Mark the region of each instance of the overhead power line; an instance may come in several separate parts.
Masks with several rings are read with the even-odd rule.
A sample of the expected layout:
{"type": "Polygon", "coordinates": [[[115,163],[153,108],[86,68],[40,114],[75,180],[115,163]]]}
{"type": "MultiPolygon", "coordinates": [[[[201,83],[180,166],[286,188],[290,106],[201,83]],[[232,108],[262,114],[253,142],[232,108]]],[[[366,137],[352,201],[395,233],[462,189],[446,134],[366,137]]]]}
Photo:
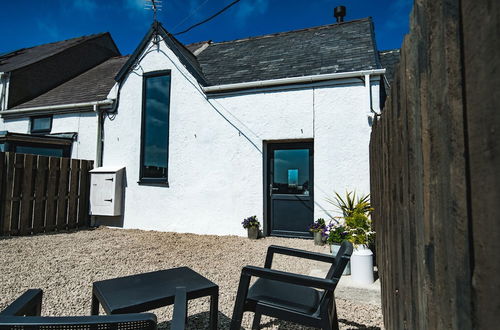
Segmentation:
{"type": "Polygon", "coordinates": [[[193,25],[185,30],[174,34],[174,36],[175,36],[186,33],[187,32],[198,26],[199,26],[209,21],[217,16],[221,14],[228,9],[234,5],[241,1],[242,0],[235,0],[225,7],[220,10],[216,13],[204,20],[200,22],[193,25]]]}
{"type": "Polygon", "coordinates": [[[198,10],[206,4],[209,0],[205,0],[204,2],[200,4],[197,8],[190,12],[188,16],[187,16],[177,24],[175,26],[172,30],[174,30],[178,28],[180,26],[187,20],[193,16],[198,10]]]}

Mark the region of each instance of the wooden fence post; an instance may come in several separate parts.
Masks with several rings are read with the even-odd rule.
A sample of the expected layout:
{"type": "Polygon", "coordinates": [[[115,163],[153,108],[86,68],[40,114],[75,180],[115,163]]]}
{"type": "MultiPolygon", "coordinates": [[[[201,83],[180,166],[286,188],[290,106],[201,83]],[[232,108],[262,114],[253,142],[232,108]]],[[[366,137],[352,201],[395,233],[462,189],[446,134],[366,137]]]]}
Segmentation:
{"type": "Polygon", "coordinates": [[[23,174],[20,199],[19,232],[20,235],[25,235],[31,232],[33,227],[32,222],[32,213],[33,191],[33,166],[34,162],[36,163],[36,156],[27,154],[23,155],[24,161],[23,174]]]}
{"type": "Polygon", "coordinates": [[[3,227],[8,224],[4,214],[3,212],[5,207],[6,199],[6,184],[5,179],[7,171],[6,162],[6,155],[4,152],[0,152],[0,235],[3,235],[7,232],[4,232],[5,228],[3,227]]]}
{"type": "Polygon", "coordinates": [[[39,233],[45,231],[45,215],[47,200],[47,183],[49,174],[48,171],[49,158],[44,156],[38,156],[37,159],[36,173],[35,184],[35,192],[34,190],[35,198],[34,202],[33,223],[33,233],[39,233]]]}
{"type": "Polygon", "coordinates": [[[68,229],[72,229],[77,227],[78,196],[79,174],[80,169],[79,166],[80,161],[76,159],[72,159],[70,166],[70,179],[69,188],[68,211],[68,229]]]}

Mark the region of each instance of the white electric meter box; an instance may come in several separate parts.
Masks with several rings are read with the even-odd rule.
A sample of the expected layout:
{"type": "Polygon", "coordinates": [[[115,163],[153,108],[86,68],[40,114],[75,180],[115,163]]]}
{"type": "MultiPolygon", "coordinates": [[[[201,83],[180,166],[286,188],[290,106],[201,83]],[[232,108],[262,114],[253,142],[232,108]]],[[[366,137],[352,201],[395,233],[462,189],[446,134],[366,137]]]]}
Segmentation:
{"type": "Polygon", "coordinates": [[[125,167],[99,167],[90,171],[91,175],[90,204],[90,209],[91,215],[108,216],[117,216],[121,215],[124,189],[124,177],[125,167]]]}

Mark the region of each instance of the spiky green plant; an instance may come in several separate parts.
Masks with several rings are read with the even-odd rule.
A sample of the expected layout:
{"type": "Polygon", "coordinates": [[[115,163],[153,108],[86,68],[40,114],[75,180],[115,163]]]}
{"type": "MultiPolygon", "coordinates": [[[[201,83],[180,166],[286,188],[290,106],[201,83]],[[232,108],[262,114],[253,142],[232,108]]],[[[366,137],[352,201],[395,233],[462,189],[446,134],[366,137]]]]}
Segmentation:
{"type": "Polygon", "coordinates": [[[349,241],[355,245],[368,245],[372,240],[375,233],[371,229],[371,221],[366,214],[355,212],[350,216],[345,218],[345,225],[349,232],[349,241]]]}
{"type": "Polygon", "coordinates": [[[370,194],[359,196],[356,201],[356,192],[352,191],[350,192],[346,191],[345,199],[336,192],[335,193],[335,197],[332,199],[328,197],[327,201],[336,207],[340,209],[344,217],[348,217],[353,215],[354,213],[358,213],[368,215],[373,211],[370,201],[370,194]]]}

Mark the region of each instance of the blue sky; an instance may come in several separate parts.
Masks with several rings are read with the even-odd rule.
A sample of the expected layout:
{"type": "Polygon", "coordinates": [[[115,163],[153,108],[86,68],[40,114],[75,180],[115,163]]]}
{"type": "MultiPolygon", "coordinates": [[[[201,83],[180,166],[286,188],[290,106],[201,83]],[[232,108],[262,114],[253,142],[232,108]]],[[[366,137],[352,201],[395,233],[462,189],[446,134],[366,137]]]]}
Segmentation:
{"type": "MultiPolygon", "coordinates": [[[[0,53],[50,42],[101,32],[110,32],[123,55],[132,53],[148,29],[152,21],[152,12],[144,9],[144,0],[26,0],[18,1],[0,0],[1,17],[0,24],[0,53]]],[[[222,41],[334,23],[333,7],[344,4],[347,8],[346,21],[370,16],[374,19],[377,42],[379,50],[396,48],[400,47],[404,34],[408,32],[409,14],[413,4],[412,0],[243,0],[213,20],[177,38],[182,42],[187,43],[205,40],[222,41]]],[[[168,31],[173,33],[178,32],[207,17],[229,4],[233,0],[163,0],[163,7],[158,17],[168,31]]]]}

